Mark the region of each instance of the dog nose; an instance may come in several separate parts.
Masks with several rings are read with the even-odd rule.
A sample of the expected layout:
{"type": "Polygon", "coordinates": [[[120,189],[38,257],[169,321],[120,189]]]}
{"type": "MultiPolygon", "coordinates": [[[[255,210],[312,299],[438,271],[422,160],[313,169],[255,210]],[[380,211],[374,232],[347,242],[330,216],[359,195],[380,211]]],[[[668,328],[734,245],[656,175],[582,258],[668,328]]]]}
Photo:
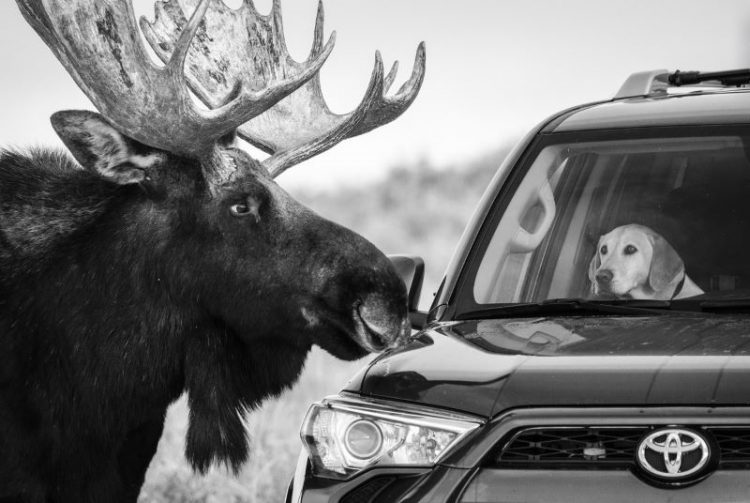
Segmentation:
{"type": "Polygon", "coordinates": [[[598,272],[597,272],[596,276],[596,280],[600,283],[608,283],[612,281],[613,275],[612,271],[606,269],[598,272]]]}

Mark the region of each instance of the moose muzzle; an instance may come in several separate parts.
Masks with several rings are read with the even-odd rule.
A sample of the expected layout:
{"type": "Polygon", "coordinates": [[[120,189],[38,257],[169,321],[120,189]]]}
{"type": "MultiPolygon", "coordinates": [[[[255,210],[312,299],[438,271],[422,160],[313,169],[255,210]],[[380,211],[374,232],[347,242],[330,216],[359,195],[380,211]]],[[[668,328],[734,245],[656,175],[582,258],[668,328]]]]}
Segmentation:
{"type": "Polygon", "coordinates": [[[396,347],[405,343],[410,331],[409,319],[394,311],[391,301],[378,294],[369,294],[361,302],[355,303],[353,317],[358,343],[364,348],[372,352],[379,352],[392,347],[396,347]]]}

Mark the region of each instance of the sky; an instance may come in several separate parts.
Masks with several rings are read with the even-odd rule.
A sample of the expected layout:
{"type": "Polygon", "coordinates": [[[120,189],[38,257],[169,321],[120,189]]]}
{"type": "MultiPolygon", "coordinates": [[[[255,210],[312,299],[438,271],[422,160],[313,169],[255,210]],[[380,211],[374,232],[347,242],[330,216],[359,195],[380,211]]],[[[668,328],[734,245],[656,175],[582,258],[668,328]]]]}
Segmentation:
{"type": "MultiPolygon", "coordinates": [[[[395,58],[401,61],[395,89],[409,76],[418,42],[427,42],[427,73],[423,87],[414,104],[398,120],[361,137],[351,139],[281,175],[279,183],[292,187],[337,188],[373,182],[394,166],[425,160],[439,166],[458,165],[517,139],[547,116],[575,104],[610,98],[632,72],[655,69],[712,71],[750,67],[750,3],[746,0],[519,0],[466,0],[450,3],[443,0],[325,0],[326,34],[337,31],[336,46],[321,73],[323,92],[332,110],[345,113],[356,107],[369,81],[376,48],[381,50],[387,68],[395,58]]],[[[0,2],[0,130],[0,146],[62,145],[49,125],[49,115],[60,109],[94,108],[20,14],[14,0],[0,2]]],[[[312,39],[317,0],[282,0],[286,38],[291,54],[299,61],[306,59],[312,39]]],[[[135,15],[153,16],[153,0],[134,0],[135,15]]],[[[271,0],[255,0],[260,12],[269,12],[271,0]]],[[[224,0],[235,7],[241,0],[224,0]]]]}

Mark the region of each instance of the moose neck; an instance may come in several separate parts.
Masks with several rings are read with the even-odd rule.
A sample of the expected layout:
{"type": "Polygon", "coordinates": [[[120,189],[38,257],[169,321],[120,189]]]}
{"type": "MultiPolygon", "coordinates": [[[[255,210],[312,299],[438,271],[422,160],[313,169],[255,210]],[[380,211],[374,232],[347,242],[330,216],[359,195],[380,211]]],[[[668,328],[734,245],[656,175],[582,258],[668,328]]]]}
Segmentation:
{"type": "MultiPolygon", "coordinates": [[[[146,194],[137,186],[114,188],[92,181],[90,191],[81,182],[65,204],[56,210],[59,220],[66,222],[65,232],[44,243],[46,259],[40,268],[38,256],[5,258],[0,242],[0,270],[17,272],[0,280],[13,283],[0,287],[0,309],[8,309],[16,323],[15,328],[0,326],[1,331],[23,340],[29,351],[44,352],[46,365],[65,365],[64,380],[54,382],[48,396],[61,401],[84,401],[93,405],[89,411],[76,410],[76,414],[87,414],[90,421],[105,424],[136,422],[163,415],[167,405],[187,390],[191,408],[186,454],[197,469],[205,471],[213,461],[222,461],[237,469],[247,457],[248,448],[240,412],[256,407],[265,397],[278,394],[297,380],[310,345],[262,333],[248,346],[229,326],[202,310],[190,285],[180,284],[181,276],[196,274],[189,259],[190,241],[184,243],[174,235],[196,236],[194,212],[202,183],[196,174],[172,175],[162,182],[170,187],[162,194],[146,194]],[[106,403],[116,396],[133,418],[108,417],[106,403]],[[86,397],[72,397],[64,390],[85,390],[86,397]],[[119,369],[124,367],[139,379],[125,379],[119,369]]],[[[23,210],[32,216],[47,204],[40,194],[70,187],[70,177],[87,178],[81,170],[62,165],[60,178],[44,189],[31,188],[28,195],[32,205],[23,210]]],[[[32,167],[24,164],[24,174],[27,178],[32,167]]]]}
{"type": "MultiPolygon", "coordinates": [[[[143,236],[141,226],[126,223],[137,208],[138,189],[134,187],[101,197],[93,199],[85,211],[75,207],[66,215],[63,209],[57,211],[58,219],[70,226],[59,236],[44,243],[46,260],[42,261],[36,256],[15,255],[3,263],[1,269],[16,271],[2,280],[11,283],[2,289],[14,295],[0,294],[2,309],[8,309],[18,328],[2,330],[21,337],[35,350],[48,354],[50,363],[63,362],[70,368],[69,379],[88,383],[85,388],[93,395],[119,396],[126,400],[150,397],[156,407],[166,399],[171,400],[182,386],[181,335],[194,322],[155,287],[160,282],[158,250],[146,246],[155,231],[143,236]],[[115,371],[124,365],[143,376],[141,388],[123,389],[115,371]]],[[[44,201],[37,201],[24,210],[30,214],[42,209],[44,201]]],[[[64,383],[60,383],[59,395],[62,400],[66,396],[64,383]]],[[[82,190],[81,198],[89,196],[82,190]]],[[[99,402],[92,396],[92,404],[99,402]]]]}

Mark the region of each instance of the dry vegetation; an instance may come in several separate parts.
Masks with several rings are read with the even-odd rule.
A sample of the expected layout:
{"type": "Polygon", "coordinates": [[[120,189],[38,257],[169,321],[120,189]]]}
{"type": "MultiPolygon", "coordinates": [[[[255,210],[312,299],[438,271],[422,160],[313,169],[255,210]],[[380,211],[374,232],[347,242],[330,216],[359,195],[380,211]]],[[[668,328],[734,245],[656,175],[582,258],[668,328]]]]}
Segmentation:
{"type": "MultiPolygon", "coordinates": [[[[246,417],[248,429],[252,441],[251,458],[237,478],[222,468],[213,468],[205,477],[193,474],[184,458],[184,439],[187,426],[187,405],[183,397],[170,408],[158,452],[151,465],[139,503],[164,502],[279,502],[284,500],[285,491],[292,476],[301,446],[298,430],[310,403],[337,391],[366,361],[342,362],[315,348],[300,379],[294,388],[246,417]]],[[[467,221],[479,198],[507,150],[503,149],[466,165],[439,169],[425,164],[399,167],[384,181],[367,188],[332,194],[296,193],[295,197],[324,216],[355,230],[369,239],[387,253],[408,253],[422,256],[426,261],[427,277],[423,291],[423,304],[428,304],[467,221]]]]}

